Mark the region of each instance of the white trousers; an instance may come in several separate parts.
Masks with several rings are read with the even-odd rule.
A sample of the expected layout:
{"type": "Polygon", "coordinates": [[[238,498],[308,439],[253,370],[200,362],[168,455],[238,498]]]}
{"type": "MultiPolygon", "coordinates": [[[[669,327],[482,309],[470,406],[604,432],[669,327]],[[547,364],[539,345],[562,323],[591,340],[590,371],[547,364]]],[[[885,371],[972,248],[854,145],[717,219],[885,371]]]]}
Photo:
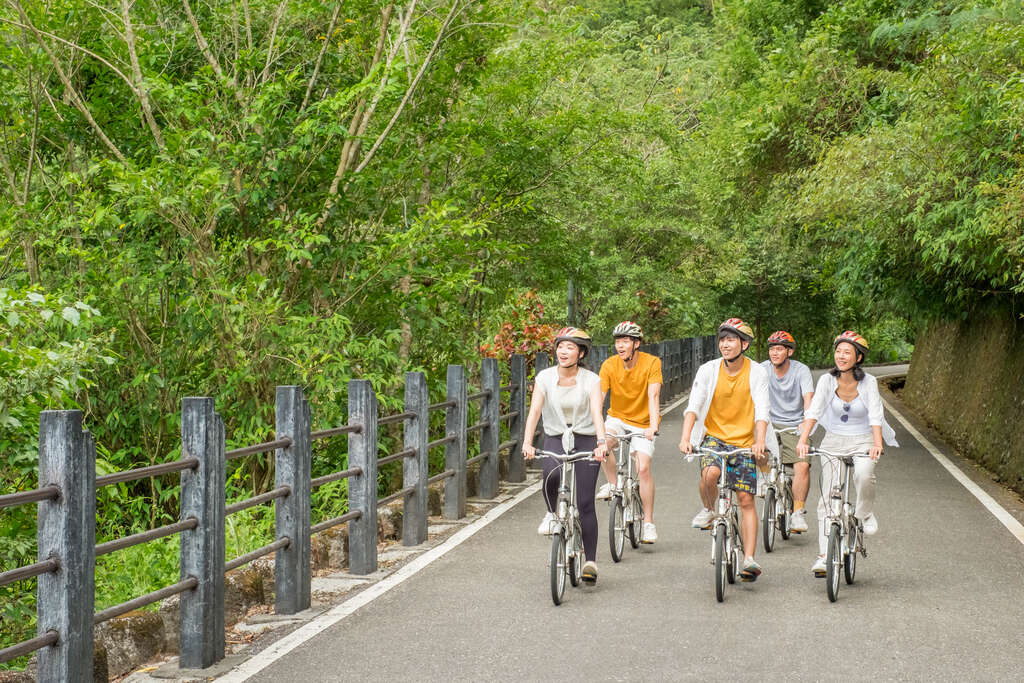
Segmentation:
{"type": "MultiPolygon", "coordinates": [[[[820,496],[817,511],[819,538],[819,555],[826,555],[827,541],[825,522],[827,514],[838,515],[842,510],[827,510],[831,505],[830,495],[833,486],[840,486],[845,467],[839,459],[821,456],[820,496]]],[[[862,521],[873,512],[876,492],[876,477],[874,473],[876,462],[867,457],[858,457],[854,460],[853,479],[855,501],[855,515],[862,521]]],[[[873,444],[872,434],[850,436],[828,433],[821,442],[819,449],[837,453],[866,452],[873,444]]]]}

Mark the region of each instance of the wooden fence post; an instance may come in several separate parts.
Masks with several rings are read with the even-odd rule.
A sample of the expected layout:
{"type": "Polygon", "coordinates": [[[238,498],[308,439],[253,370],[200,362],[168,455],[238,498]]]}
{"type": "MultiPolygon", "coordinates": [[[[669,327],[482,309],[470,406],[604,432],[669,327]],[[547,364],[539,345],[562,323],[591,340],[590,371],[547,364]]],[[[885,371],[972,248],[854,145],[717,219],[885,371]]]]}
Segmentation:
{"type": "Polygon", "coordinates": [[[511,357],[510,366],[510,412],[514,414],[510,420],[509,431],[509,439],[515,442],[509,455],[509,482],[525,482],[525,462],[522,455],[523,433],[527,415],[527,404],[526,399],[527,393],[526,358],[520,354],[516,354],[511,357]]]}
{"type": "Polygon", "coordinates": [[[214,399],[205,397],[190,397],[182,399],[182,457],[196,457],[200,462],[194,470],[183,470],[181,474],[181,521],[197,518],[198,527],[180,533],[180,576],[183,581],[191,576],[197,578],[198,586],[180,595],[180,668],[205,669],[225,657],[225,639],[224,566],[225,562],[225,438],[224,423],[216,411],[214,399]]]}
{"type": "Polygon", "coordinates": [[[403,487],[415,486],[414,492],[404,498],[402,539],[403,545],[408,546],[417,545],[426,541],[428,534],[428,498],[427,483],[429,462],[427,444],[429,440],[429,397],[425,375],[421,372],[407,372],[405,379],[405,412],[414,413],[414,417],[406,419],[404,427],[404,448],[415,450],[415,455],[403,459],[403,487]]]}
{"type": "Polygon", "coordinates": [[[290,437],[292,442],[288,447],[275,449],[275,484],[277,488],[287,486],[291,488],[291,494],[275,499],[276,541],[288,537],[291,543],[275,552],[275,611],[279,614],[293,614],[309,608],[311,597],[311,419],[308,401],[304,399],[302,387],[297,386],[277,386],[275,399],[276,421],[276,438],[290,437]]]}
{"type": "MultiPolygon", "coordinates": [[[[535,355],[534,360],[535,369],[534,374],[534,383],[533,390],[536,391],[536,376],[543,370],[549,368],[549,357],[547,353],[539,350],[535,355]]],[[[539,434],[542,444],[544,431],[543,426],[543,417],[538,418],[537,431],[534,435],[526,435],[526,438],[530,439],[531,443],[536,444],[539,434]]],[[[538,468],[540,467],[538,459],[533,459],[532,465],[538,468]]]]}
{"type": "Polygon", "coordinates": [[[62,411],[43,411],[40,415],[38,481],[40,486],[55,485],[61,490],[57,499],[38,502],[37,533],[38,561],[54,558],[60,562],[59,570],[39,575],[37,586],[37,632],[40,637],[52,630],[57,632],[59,639],[55,644],[41,649],[38,654],[38,681],[92,682],[93,678],[93,631],[96,497],[95,492],[95,445],[89,433],[82,430],[82,412],[75,410],[62,411]]]}
{"type": "Polygon", "coordinates": [[[453,438],[445,445],[445,469],[454,470],[454,475],[445,479],[443,514],[447,519],[460,519],[466,515],[467,473],[467,390],[465,368],[460,365],[449,365],[447,372],[447,400],[455,404],[446,408],[446,437],[453,438]]]}
{"type": "Polygon", "coordinates": [[[483,358],[481,366],[481,391],[488,392],[481,401],[480,419],[485,425],[480,432],[480,453],[489,453],[487,457],[481,459],[478,480],[478,493],[481,498],[493,498],[498,494],[499,482],[498,447],[500,443],[500,424],[499,419],[501,398],[500,385],[501,387],[500,374],[497,358],[483,358]]]}
{"type": "Polygon", "coordinates": [[[348,390],[349,412],[348,424],[362,427],[358,432],[350,432],[348,437],[349,459],[349,468],[360,467],[363,473],[349,478],[349,510],[361,512],[360,518],[349,521],[349,571],[353,574],[369,574],[377,571],[377,497],[378,403],[371,384],[368,380],[350,380],[348,390]]]}

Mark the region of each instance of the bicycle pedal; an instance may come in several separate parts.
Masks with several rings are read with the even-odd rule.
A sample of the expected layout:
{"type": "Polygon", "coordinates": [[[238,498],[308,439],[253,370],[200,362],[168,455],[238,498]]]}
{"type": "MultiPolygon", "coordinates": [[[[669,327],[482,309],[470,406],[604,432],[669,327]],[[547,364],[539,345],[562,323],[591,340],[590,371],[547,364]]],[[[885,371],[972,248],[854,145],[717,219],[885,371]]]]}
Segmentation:
{"type": "Polygon", "coordinates": [[[826,578],[826,571],[815,571],[813,574],[815,578],[826,578]]]}

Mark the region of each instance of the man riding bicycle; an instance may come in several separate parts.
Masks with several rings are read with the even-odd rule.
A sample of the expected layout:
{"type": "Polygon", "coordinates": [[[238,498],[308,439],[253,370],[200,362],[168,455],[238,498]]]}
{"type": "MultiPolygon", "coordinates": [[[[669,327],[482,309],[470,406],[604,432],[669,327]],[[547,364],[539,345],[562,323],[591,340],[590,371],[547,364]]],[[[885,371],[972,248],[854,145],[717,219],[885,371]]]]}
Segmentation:
{"type": "MultiPolygon", "coordinates": [[[[623,321],[612,330],[616,355],[608,358],[600,367],[601,390],[603,396],[611,391],[611,400],[605,425],[608,432],[621,434],[634,433],[630,445],[631,455],[636,460],[641,500],[644,508],[644,520],[641,543],[652,544],[658,539],[653,520],[654,485],[651,466],[655,438],[660,422],[660,390],[662,382],[661,360],[657,357],[638,350],[644,335],[639,325],[631,321],[623,321]]],[[[614,459],[610,458],[605,461],[603,469],[608,482],[599,491],[597,498],[609,498],[616,475],[614,459]]]]}
{"type": "MultiPolygon", "coordinates": [[[[736,491],[742,515],[740,530],[745,556],[740,576],[745,581],[754,581],[763,571],[754,559],[758,521],[754,498],[756,491],[756,464],[764,464],[766,445],[774,453],[778,447],[769,423],[770,407],[767,372],[758,364],[751,362],[744,354],[753,340],[751,327],[739,318],[729,318],[718,327],[720,357],[702,364],[696,373],[685,414],[679,449],[683,454],[691,454],[697,446],[728,454],[732,450],[749,448],[754,456],[742,454],[726,459],[726,476],[729,487],[736,491]]],[[[694,528],[707,528],[714,516],[713,508],[717,495],[721,467],[719,458],[705,454],[701,457],[701,479],[699,487],[703,506],[692,522],[694,528]]]]}
{"type": "MultiPolygon", "coordinates": [[[[795,340],[790,333],[781,330],[773,333],[767,340],[769,359],[761,363],[769,376],[770,418],[775,428],[790,429],[800,426],[813,397],[813,379],[809,368],[799,361],[792,359],[795,349],[795,340]]],[[[793,477],[792,486],[794,507],[789,531],[800,533],[807,531],[808,527],[805,517],[805,506],[810,484],[810,462],[799,458],[796,449],[798,435],[790,432],[777,432],[781,440],[781,458],[783,465],[793,465],[793,477]]]]}

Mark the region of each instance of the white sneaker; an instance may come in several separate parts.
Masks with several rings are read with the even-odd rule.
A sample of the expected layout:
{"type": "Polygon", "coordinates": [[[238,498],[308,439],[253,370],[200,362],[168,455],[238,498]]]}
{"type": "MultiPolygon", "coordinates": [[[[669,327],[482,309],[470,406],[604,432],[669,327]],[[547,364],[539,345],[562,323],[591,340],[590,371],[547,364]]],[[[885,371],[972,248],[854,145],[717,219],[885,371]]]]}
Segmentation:
{"type": "Polygon", "coordinates": [[[824,556],[819,555],[811,568],[812,572],[816,577],[820,578],[826,576],[827,569],[824,556]]]}
{"type": "Polygon", "coordinates": [[[704,529],[709,528],[711,520],[714,518],[714,514],[711,509],[703,508],[693,519],[691,523],[692,527],[700,529],[704,529]]]}
{"type": "Polygon", "coordinates": [[[863,530],[865,535],[870,536],[878,532],[878,524],[877,519],[874,514],[869,514],[863,521],[863,530]]]}
{"type": "Polygon", "coordinates": [[[554,529],[554,522],[557,520],[553,512],[547,512],[541,522],[537,529],[537,533],[540,535],[549,535],[553,533],[554,529]]]}
{"type": "Polygon", "coordinates": [[[790,532],[800,533],[808,531],[808,525],[805,518],[805,510],[801,509],[792,513],[790,524],[790,532]]]}
{"type": "Polygon", "coordinates": [[[641,542],[645,544],[654,544],[657,540],[657,531],[654,523],[649,522],[645,522],[643,526],[641,542]]]}
{"type": "Polygon", "coordinates": [[[597,492],[595,497],[599,500],[605,500],[610,499],[613,488],[611,484],[606,482],[597,492]]]}

